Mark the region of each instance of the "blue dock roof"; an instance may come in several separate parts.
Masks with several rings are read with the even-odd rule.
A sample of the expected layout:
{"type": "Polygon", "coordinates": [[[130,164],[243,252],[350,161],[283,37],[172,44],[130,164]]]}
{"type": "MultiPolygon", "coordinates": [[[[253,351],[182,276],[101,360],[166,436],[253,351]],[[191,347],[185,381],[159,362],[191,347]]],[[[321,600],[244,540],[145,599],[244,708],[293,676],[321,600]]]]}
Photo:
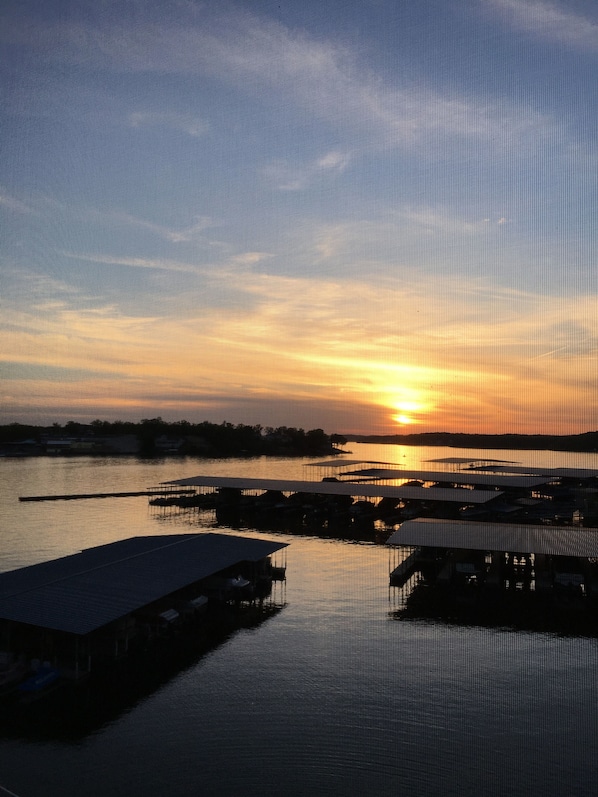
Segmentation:
{"type": "Polygon", "coordinates": [[[135,537],[85,550],[76,554],[0,574],[0,619],[82,635],[89,633],[169,594],[242,562],[257,562],[284,547],[286,543],[221,534],[205,533],[135,537]]]}

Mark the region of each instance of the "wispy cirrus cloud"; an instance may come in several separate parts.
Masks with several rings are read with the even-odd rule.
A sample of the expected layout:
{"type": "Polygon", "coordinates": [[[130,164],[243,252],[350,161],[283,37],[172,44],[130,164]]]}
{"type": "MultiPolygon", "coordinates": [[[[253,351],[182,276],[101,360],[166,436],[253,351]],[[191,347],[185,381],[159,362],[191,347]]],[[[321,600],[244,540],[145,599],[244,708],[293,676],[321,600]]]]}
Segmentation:
{"type": "Polygon", "coordinates": [[[446,207],[432,206],[406,206],[398,210],[396,214],[397,218],[407,222],[429,233],[472,236],[486,233],[489,226],[502,226],[510,221],[503,215],[489,217],[465,218],[456,214],[454,210],[446,207]]]}
{"type": "Polygon", "coordinates": [[[483,5],[500,14],[513,27],[531,34],[536,37],[577,48],[594,52],[598,51],[598,22],[579,13],[572,9],[561,4],[536,0],[482,0],[483,5]]]}
{"type": "MultiPolygon", "coordinates": [[[[500,98],[492,101],[467,94],[441,92],[403,77],[392,81],[365,65],[362,52],[336,40],[320,38],[237,8],[223,13],[210,8],[186,7],[184,16],[179,5],[176,20],[157,23],[150,18],[119,19],[118,26],[110,16],[101,22],[75,20],[43,25],[34,20],[11,26],[9,19],[5,35],[17,41],[27,29],[27,44],[33,41],[40,57],[113,71],[192,75],[202,80],[216,79],[266,103],[284,101],[282,108],[296,107],[349,132],[359,131],[362,146],[419,147],[425,135],[428,152],[440,144],[443,136],[467,137],[491,142],[496,152],[503,145],[520,145],[528,139],[553,130],[554,121],[527,104],[519,105],[500,98]]],[[[130,118],[130,124],[175,124],[191,134],[199,135],[203,124],[181,116],[140,112],[130,118]]]]}
{"type": "Polygon", "coordinates": [[[114,265],[151,270],[201,274],[203,271],[195,265],[169,259],[117,256],[111,256],[98,253],[82,253],[63,251],[58,254],[70,259],[107,265],[114,265]]]}
{"type": "Polygon", "coordinates": [[[205,134],[209,129],[209,125],[203,120],[189,115],[174,113],[149,111],[136,111],[130,113],[128,117],[128,122],[130,126],[134,128],[149,127],[166,127],[183,132],[192,137],[198,138],[205,134]]]}
{"type": "Polygon", "coordinates": [[[219,226],[220,222],[210,216],[199,214],[191,216],[185,208],[185,220],[191,219],[191,223],[178,226],[170,226],[154,222],[120,209],[108,209],[79,204],[73,204],[46,194],[36,194],[28,205],[9,195],[0,188],[0,206],[20,213],[53,218],[66,217],[87,223],[92,222],[112,227],[117,226],[143,229],[153,233],[157,236],[172,243],[183,243],[205,239],[206,230],[219,226]]]}
{"type": "Polygon", "coordinates": [[[19,213],[28,214],[33,212],[29,206],[20,200],[12,196],[0,187],[0,207],[19,213]]]}
{"type": "Polygon", "coordinates": [[[264,168],[263,173],[267,180],[273,184],[277,189],[284,191],[296,191],[305,189],[318,179],[323,176],[341,173],[345,170],[350,161],[350,155],[346,152],[333,150],[314,160],[302,165],[291,164],[286,160],[274,160],[264,168]]]}
{"type": "Polygon", "coordinates": [[[143,219],[126,212],[114,210],[116,211],[92,211],[100,217],[109,221],[129,226],[142,228],[150,231],[164,239],[174,243],[179,243],[192,241],[202,237],[205,231],[211,227],[215,226],[214,220],[206,216],[196,216],[192,224],[179,228],[173,228],[143,219]]]}
{"type": "Polygon", "coordinates": [[[405,266],[436,273],[454,270],[457,274],[467,268],[468,263],[482,257],[489,243],[505,239],[512,216],[486,208],[480,208],[467,214],[445,204],[432,205],[404,203],[384,210],[371,217],[330,223],[317,223],[311,230],[299,229],[298,239],[310,242],[312,261],[329,268],[342,268],[344,273],[359,273],[366,270],[380,279],[385,273],[396,274],[405,266]],[[442,267],[438,267],[436,252],[441,252],[442,267]],[[459,259],[453,258],[453,251],[459,251],[459,259]]]}
{"type": "Polygon", "coordinates": [[[101,253],[61,251],[60,255],[69,259],[99,264],[120,266],[157,271],[186,273],[209,278],[237,278],[256,265],[270,257],[268,253],[251,251],[232,254],[214,263],[207,263],[199,264],[164,258],[136,257],[109,255],[101,253]]]}

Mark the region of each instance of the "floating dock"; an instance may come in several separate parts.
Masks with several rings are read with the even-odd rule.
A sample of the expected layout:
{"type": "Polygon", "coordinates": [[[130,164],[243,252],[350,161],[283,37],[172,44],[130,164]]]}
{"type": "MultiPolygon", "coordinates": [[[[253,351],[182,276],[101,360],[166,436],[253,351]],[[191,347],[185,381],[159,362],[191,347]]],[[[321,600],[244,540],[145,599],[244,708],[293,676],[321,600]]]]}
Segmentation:
{"type": "MultiPolygon", "coordinates": [[[[430,517],[491,522],[516,522],[559,525],[597,525],[598,517],[598,471],[575,471],[559,469],[542,474],[482,473],[472,469],[453,471],[399,469],[389,463],[356,463],[370,466],[355,469],[355,460],[339,461],[335,476],[328,476],[320,481],[217,477],[200,475],[172,481],[159,486],[165,489],[195,488],[196,495],[182,497],[166,496],[151,501],[155,505],[215,509],[217,518],[228,524],[259,523],[260,519],[284,528],[288,519],[295,525],[303,519],[305,525],[355,523],[380,521],[389,527],[417,517],[430,517]]],[[[324,470],[333,468],[335,462],[312,463],[324,470]]]]}
{"type": "MultiPolygon", "coordinates": [[[[53,494],[37,496],[23,496],[19,497],[19,502],[37,502],[48,501],[71,500],[97,499],[102,498],[152,496],[157,496],[172,495],[171,491],[167,493],[163,490],[137,490],[139,491],[116,492],[87,493],[75,494],[53,494]]],[[[178,490],[177,495],[193,494],[195,490],[178,490]]]]}
{"type": "Polygon", "coordinates": [[[398,616],[435,616],[452,620],[464,614],[478,622],[487,623],[494,617],[497,624],[526,624],[547,631],[551,623],[560,618],[563,632],[570,633],[573,628],[583,628],[583,633],[598,634],[598,528],[479,522],[419,518],[404,523],[386,541],[394,552],[389,579],[390,586],[396,589],[400,606],[398,616]]]}
{"type": "Polygon", "coordinates": [[[426,500],[453,503],[482,504],[503,494],[498,490],[482,490],[435,488],[426,488],[423,493],[421,488],[408,485],[387,485],[363,483],[352,481],[326,481],[288,480],[199,476],[162,483],[174,487],[187,487],[208,488],[219,491],[230,490],[245,492],[275,492],[293,494],[335,496],[343,496],[357,498],[386,498],[426,500]]]}
{"type": "Polygon", "coordinates": [[[197,496],[180,499],[163,498],[152,501],[156,505],[215,509],[217,520],[228,525],[248,524],[253,525],[294,529],[302,526],[365,526],[379,519],[387,523],[399,522],[408,513],[416,515],[423,511],[437,511],[444,515],[453,515],[462,509],[478,507],[501,499],[503,493],[498,490],[414,486],[410,484],[389,485],[334,479],[319,481],[213,477],[209,476],[196,476],[163,484],[172,488],[193,487],[197,488],[197,496]]]}
{"type": "Polygon", "coordinates": [[[284,579],[284,568],[271,562],[272,555],[286,548],[286,543],[221,534],[205,533],[136,537],[89,549],[73,555],[0,574],[0,687],[4,688],[26,676],[34,678],[54,672],[63,678],[77,679],[90,674],[95,668],[128,655],[130,651],[142,649],[156,639],[171,636],[213,603],[263,601],[270,594],[273,581],[284,579]]]}

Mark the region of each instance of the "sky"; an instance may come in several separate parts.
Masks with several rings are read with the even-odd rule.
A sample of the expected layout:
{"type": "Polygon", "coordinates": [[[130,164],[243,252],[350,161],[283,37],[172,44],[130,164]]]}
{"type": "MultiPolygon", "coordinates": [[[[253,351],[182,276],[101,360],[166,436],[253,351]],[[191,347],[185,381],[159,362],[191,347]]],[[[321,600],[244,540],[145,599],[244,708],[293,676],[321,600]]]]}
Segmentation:
{"type": "Polygon", "coordinates": [[[435,432],[574,434],[598,429],[598,178],[598,5],[592,0],[329,0],[227,2],[183,0],[5,0],[0,6],[0,288],[0,424],[153,418],[319,428],[338,434],[435,432]]]}

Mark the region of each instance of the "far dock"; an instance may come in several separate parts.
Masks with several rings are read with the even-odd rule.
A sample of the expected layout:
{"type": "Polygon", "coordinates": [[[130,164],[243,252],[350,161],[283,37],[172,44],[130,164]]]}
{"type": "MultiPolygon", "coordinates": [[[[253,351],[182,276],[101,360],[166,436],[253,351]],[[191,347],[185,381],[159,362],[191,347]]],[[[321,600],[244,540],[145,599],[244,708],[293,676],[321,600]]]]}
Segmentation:
{"type": "MultiPolygon", "coordinates": [[[[152,496],[156,496],[173,495],[162,490],[142,490],[140,491],[112,492],[73,494],[53,494],[37,496],[23,496],[19,497],[19,502],[36,502],[47,501],[70,500],[78,500],[102,498],[152,496]]],[[[181,490],[176,492],[179,495],[193,494],[195,490],[181,490]]]]}

